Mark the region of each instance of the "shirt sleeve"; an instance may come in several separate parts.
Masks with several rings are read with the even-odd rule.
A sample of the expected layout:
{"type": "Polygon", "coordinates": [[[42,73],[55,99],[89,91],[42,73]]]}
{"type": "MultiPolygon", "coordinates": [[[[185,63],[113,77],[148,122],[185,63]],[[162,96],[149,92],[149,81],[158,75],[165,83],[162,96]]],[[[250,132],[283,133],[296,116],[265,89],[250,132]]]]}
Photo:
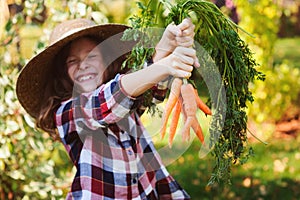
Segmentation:
{"type": "Polygon", "coordinates": [[[166,95],[168,88],[170,78],[168,76],[168,78],[162,81],[161,81],[156,85],[152,88],[152,92],[153,96],[152,102],[156,104],[163,102],[166,96],[166,95]]]}
{"type": "MultiPolygon", "coordinates": [[[[152,92],[152,96],[153,96],[152,102],[156,104],[163,102],[166,96],[167,90],[170,83],[170,81],[171,77],[166,78],[166,79],[159,82],[153,87],[151,88],[152,92]]],[[[153,64],[153,61],[151,60],[144,63],[144,68],[149,66],[153,64]]]]}
{"type": "MultiPolygon", "coordinates": [[[[164,80],[163,80],[159,82],[154,86],[150,89],[152,98],[151,102],[155,104],[158,104],[163,102],[166,96],[169,86],[171,78],[170,75],[169,77],[164,80]]],[[[137,113],[141,116],[147,109],[147,104],[146,106],[142,103],[140,103],[139,108],[138,106],[137,113]]],[[[149,66],[154,63],[151,61],[147,61],[149,62],[145,62],[143,67],[145,68],[149,66]]]]}
{"type": "Polygon", "coordinates": [[[115,123],[122,119],[132,111],[135,107],[137,99],[129,96],[126,94],[121,85],[120,82],[122,75],[118,74],[116,77],[107,83],[102,85],[94,91],[90,93],[86,93],[82,94],[75,98],[68,101],[64,102],[58,110],[56,114],[56,122],[58,127],[64,127],[64,132],[76,131],[79,133],[87,128],[90,130],[94,130],[106,127],[110,124],[115,123]]]}
{"type": "Polygon", "coordinates": [[[128,95],[124,90],[122,86],[120,81],[122,76],[118,74],[114,79],[101,87],[96,91],[95,96],[98,96],[91,102],[96,104],[92,106],[95,111],[94,116],[100,124],[105,125],[115,123],[122,119],[127,115],[134,109],[136,108],[136,104],[140,98],[135,98],[128,95]]]}

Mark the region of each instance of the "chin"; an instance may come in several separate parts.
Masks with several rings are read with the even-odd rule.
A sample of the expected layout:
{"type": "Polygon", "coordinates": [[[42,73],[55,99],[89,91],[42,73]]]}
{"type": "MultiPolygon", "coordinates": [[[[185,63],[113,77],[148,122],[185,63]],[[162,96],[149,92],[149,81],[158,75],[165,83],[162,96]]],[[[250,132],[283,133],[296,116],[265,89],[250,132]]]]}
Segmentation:
{"type": "Polygon", "coordinates": [[[82,86],[78,85],[76,86],[75,84],[73,91],[74,94],[79,94],[86,93],[94,91],[97,87],[96,85],[86,85],[82,86]]]}

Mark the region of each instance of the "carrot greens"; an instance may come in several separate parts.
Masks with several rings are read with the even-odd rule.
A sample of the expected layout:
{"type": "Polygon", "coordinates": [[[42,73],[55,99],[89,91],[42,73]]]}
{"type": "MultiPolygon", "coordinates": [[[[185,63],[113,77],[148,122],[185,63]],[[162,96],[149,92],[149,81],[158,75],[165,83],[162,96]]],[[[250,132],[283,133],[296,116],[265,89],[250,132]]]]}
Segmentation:
{"type": "MultiPolygon", "coordinates": [[[[264,75],[255,69],[258,65],[254,59],[251,51],[248,46],[240,37],[238,31],[246,32],[224,15],[216,5],[208,1],[202,0],[180,0],[173,4],[168,0],[154,1],[149,0],[146,6],[140,2],[137,3],[141,11],[139,15],[135,15],[131,18],[132,28],[125,32],[123,40],[136,40],[137,44],[127,59],[124,64],[135,70],[141,69],[144,62],[151,58],[154,52],[153,43],[156,39],[151,38],[148,28],[156,26],[155,21],[158,17],[159,13],[154,10],[153,4],[157,3],[157,8],[163,6],[167,8],[169,12],[165,19],[166,25],[172,22],[179,24],[184,18],[189,17],[192,19],[195,25],[195,40],[199,45],[195,47],[198,52],[206,52],[198,55],[199,61],[202,58],[203,63],[200,62],[203,73],[207,72],[210,80],[202,76],[198,76],[196,71],[190,79],[196,85],[208,85],[208,81],[212,81],[216,80],[215,73],[219,73],[222,87],[224,87],[223,94],[218,88],[216,97],[208,96],[209,99],[208,104],[212,109],[213,113],[212,121],[209,130],[211,152],[215,159],[215,167],[208,184],[223,181],[221,182],[230,183],[231,168],[233,164],[245,163],[249,157],[253,153],[252,148],[248,146],[247,141],[247,113],[246,115],[247,102],[253,102],[254,99],[248,85],[255,80],[264,80],[264,75]],[[217,68],[218,72],[210,67],[212,62],[217,68]],[[221,96],[225,97],[225,103],[220,101],[221,96]],[[209,59],[203,60],[205,56],[209,56],[209,59]],[[222,114],[221,107],[224,109],[224,116],[222,114]],[[220,120],[224,122],[220,126],[220,120]]],[[[145,96],[149,99],[144,105],[150,108],[154,106],[150,103],[151,95],[145,96]]]]}

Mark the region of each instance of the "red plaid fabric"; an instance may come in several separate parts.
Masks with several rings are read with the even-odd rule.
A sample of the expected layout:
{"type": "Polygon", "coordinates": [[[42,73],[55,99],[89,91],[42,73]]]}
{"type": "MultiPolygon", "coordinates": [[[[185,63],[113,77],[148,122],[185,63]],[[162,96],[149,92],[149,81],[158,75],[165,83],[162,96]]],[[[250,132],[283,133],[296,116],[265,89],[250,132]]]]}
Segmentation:
{"type": "MultiPolygon", "coordinates": [[[[71,189],[67,196],[67,199],[108,199],[189,199],[189,196],[180,186],[168,172],[162,162],[160,157],[155,149],[150,137],[141,123],[137,110],[140,106],[141,99],[129,97],[123,90],[120,84],[120,80],[122,76],[118,74],[114,79],[107,83],[102,85],[96,90],[90,93],[86,93],[62,103],[56,114],[56,123],[62,141],[69,155],[77,170],[71,189]]],[[[159,86],[153,88],[154,95],[153,96],[161,101],[165,95],[167,87],[159,86]]]]}

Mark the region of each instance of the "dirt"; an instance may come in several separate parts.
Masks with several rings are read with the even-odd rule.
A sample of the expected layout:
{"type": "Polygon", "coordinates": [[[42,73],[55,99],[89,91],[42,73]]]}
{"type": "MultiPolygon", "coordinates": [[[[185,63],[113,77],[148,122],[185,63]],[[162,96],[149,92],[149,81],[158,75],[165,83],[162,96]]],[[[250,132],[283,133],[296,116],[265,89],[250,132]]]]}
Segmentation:
{"type": "Polygon", "coordinates": [[[292,105],[291,107],[286,110],[281,119],[277,122],[276,123],[276,132],[283,134],[288,134],[286,135],[294,136],[299,133],[300,133],[300,106],[292,105]]]}

